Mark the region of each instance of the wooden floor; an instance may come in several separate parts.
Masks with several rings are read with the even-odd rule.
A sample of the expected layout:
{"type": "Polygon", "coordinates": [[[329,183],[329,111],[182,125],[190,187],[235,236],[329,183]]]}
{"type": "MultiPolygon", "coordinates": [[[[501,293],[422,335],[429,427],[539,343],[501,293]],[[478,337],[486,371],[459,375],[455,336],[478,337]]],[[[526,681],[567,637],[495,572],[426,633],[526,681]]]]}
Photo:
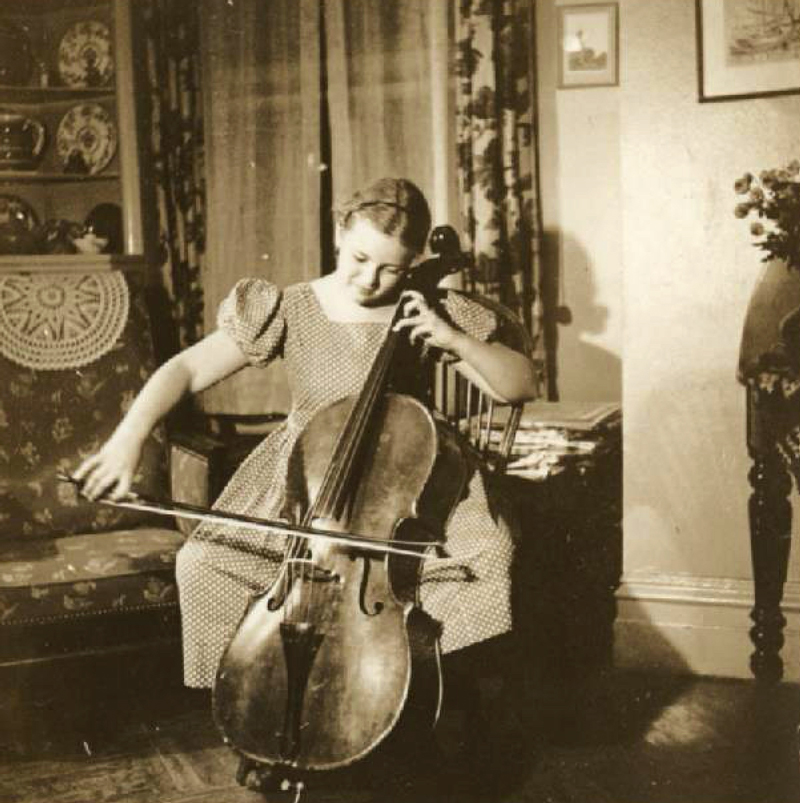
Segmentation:
{"type": "MultiPolygon", "coordinates": [[[[465,760],[463,748],[464,719],[457,711],[446,712],[441,724],[441,772],[393,772],[371,784],[308,788],[301,799],[312,803],[390,803],[394,801],[501,801],[508,803],[794,803],[800,800],[796,726],[800,718],[800,687],[788,685],[762,689],[753,683],[607,672],[582,681],[544,682],[534,692],[534,710],[524,720],[520,712],[498,711],[486,725],[482,764],[465,760]],[[520,726],[530,738],[520,738],[520,726]]],[[[235,783],[236,758],[219,740],[205,694],[174,689],[155,694],[140,691],[132,701],[127,693],[81,700],[78,705],[55,705],[51,701],[17,716],[15,734],[5,740],[0,757],[0,802],[5,803],[110,803],[123,800],[129,803],[252,803],[293,800],[287,793],[258,794],[235,783]]]]}

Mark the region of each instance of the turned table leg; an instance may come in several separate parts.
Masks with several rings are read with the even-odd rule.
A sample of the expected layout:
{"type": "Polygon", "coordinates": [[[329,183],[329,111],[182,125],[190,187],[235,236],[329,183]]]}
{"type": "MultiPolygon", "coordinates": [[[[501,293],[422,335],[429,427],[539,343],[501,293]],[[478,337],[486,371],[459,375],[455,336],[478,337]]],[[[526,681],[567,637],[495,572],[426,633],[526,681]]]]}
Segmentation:
{"type": "Polygon", "coordinates": [[[752,491],[749,501],[749,512],[752,562],[755,590],[755,603],[751,615],[754,624],[749,633],[755,649],[751,656],[750,667],[755,677],[762,682],[778,682],[783,676],[783,662],[779,654],[784,643],[783,629],[786,621],[781,611],[781,604],[787,572],[791,534],[792,509],[788,497],[791,490],[791,478],[774,444],[761,451],[750,451],[753,462],[749,475],[752,491]]]}

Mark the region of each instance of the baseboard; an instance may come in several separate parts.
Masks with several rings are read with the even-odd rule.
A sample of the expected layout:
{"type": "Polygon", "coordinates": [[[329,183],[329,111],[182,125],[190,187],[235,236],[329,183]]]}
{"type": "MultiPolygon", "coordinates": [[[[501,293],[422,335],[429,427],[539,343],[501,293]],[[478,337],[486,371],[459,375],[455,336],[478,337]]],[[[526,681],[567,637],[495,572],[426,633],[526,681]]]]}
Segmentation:
{"type": "MultiPolygon", "coordinates": [[[[653,576],[625,578],[617,593],[617,616],[615,624],[614,652],[616,665],[625,668],[687,672],[704,675],[737,678],[752,678],[748,662],[753,649],[748,633],[752,624],[749,615],[753,605],[753,581],[718,578],[659,575],[653,576]]],[[[786,583],[782,608],[787,624],[784,631],[785,643],[781,656],[784,662],[784,680],[800,683],[800,582],[786,583]]]]}

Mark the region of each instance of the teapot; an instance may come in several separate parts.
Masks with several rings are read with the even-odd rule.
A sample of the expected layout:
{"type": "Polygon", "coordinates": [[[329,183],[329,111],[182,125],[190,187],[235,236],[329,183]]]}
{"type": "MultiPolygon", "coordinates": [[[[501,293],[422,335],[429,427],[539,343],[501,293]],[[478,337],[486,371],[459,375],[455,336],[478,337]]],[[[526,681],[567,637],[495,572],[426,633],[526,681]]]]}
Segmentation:
{"type": "Polygon", "coordinates": [[[40,121],[9,109],[0,109],[0,170],[29,170],[35,168],[44,147],[46,135],[46,128],[40,121]]]}
{"type": "Polygon", "coordinates": [[[40,249],[39,241],[35,234],[17,221],[13,221],[8,223],[0,224],[0,255],[13,255],[38,253],[40,249]]]}
{"type": "Polygon", "coordinates": [[[0,195],[0,255],[37,253],[40,249],[38,238],[34,230],[38,222],[34,211],[24,200],[15,196],[0,195]]]}
{"type": "Polygon", "coordinates": [[[23,254],[35,253],[39,251],[39,242],[35,233],[26,226],[24,222],[17,217],[13,215],[5,222],[0,223],[0,255],[23,254]]]}

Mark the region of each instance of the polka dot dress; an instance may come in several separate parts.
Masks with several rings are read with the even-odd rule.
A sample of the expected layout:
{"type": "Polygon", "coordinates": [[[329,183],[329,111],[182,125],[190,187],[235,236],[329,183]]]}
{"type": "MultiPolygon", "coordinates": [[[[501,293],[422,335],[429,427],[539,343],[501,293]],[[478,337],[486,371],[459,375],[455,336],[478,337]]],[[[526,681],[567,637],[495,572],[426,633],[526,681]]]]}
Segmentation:
{"type": "MultiPolygon", "coordinates": [[[[253,365],[265,365],[277,357],[283,357],[294,404],[285,423],[262,442],[241,465],[215,504],[215,508],[266,518],[281,516],[289,455],[300,432],[320,408],[360,390],[385,335],[384,323],[340,323],[327,319],[310,284],[291,285],[283,291],[263,279],[240,280],[220,307],[217,325],[231,335],[253,365]]],[[[266,592],[278,575],[286,541],[283,535],[203,522],[194,532],[178,554],[177,573],[183,628],[185,684],[194,687],[211,686],[223,651],[253,596],[266,592]]],[[[451,517],[446,530],[448,560],[425,562],[420,589],[421,606],[442,625],[442,652],[453,651],[507,631],[511,628],[510,573],[513,540],[508,521],[489,501],[481,474],[473,473],[468,492],[451,517]]],[[[443,303],[452,320],[470,335],[486,340],[496,325],[491,312],[452,292],[443,303]]]]}

